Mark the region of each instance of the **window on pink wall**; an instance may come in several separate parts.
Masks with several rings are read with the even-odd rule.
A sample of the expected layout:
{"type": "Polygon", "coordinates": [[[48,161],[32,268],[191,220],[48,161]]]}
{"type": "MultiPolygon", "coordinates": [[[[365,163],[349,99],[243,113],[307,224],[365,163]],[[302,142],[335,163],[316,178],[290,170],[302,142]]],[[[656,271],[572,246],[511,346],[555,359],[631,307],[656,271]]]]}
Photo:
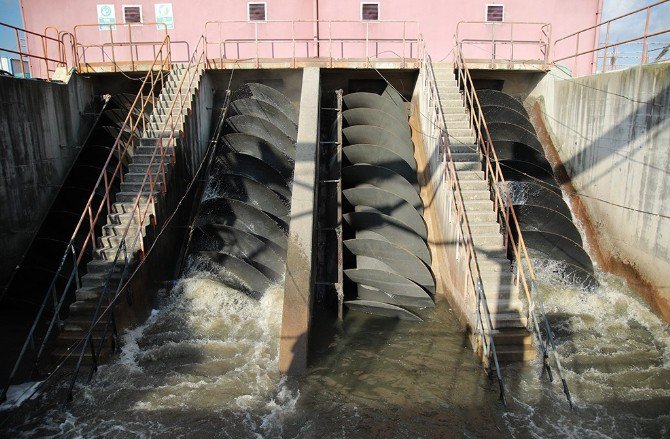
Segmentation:
{"type": "Polygon", "coordinates": [[[361,3],[361,20],[366,21],[375,21],[379,20],[379,3],[361,3]]]}
{"type": "Polygon", "coordinates": [[[259,2],[253,3],[249,2],[248,5],[248,21],[266,21],[266,2],[259,2]]]}
{"type": "Polygon", "coordinates": [[[486,7],[485,20],[488,22],[504,22],[504,5],[500,4],[487,4],[486,7]]]}
{"type": "Polygon", "coordinates": [[[124,21],[126,23],[143,23],[142,13],[142,9],[140,5],[123,5],[123,9],[124,21]]]}

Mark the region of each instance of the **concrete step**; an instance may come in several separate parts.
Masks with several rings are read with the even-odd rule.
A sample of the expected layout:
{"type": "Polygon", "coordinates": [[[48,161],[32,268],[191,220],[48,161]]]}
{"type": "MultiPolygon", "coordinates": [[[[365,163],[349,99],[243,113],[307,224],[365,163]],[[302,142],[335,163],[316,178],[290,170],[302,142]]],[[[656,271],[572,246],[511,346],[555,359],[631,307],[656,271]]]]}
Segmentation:
{"type": "MultiPolygon", "coordinates": [[[[133,201],[127,201],[117,202],[112,205],[112,210],[109,215],[113,218],[118,215],[120,220],[127,221],[130,215],[134,215],[136,216],[144,212],[145,206],[140,204],[136,210],[135,205],[134,199],[133,201]]],[[[148,212],[152,214],[156,212],[151,205],[148,209],[148,212]]],[[[118,222],[114,220],[110,222],[118,222]]]]}
{"type": "Polygon", "coordinates": [[[499,349],[496,345],[496,351],[499,362],[505,363],[526,362],[535,359],[537,355],[535,348],[531,345],[527,346],[501,346],[499,349]]]}
{"type": "Polygon", "coordinates": [[[449,145],[449,148],[452,153],[452,154],[471,153],[477,153],[478,149],[476,145],[472,144],[465,144],[459,143],[457,144],[449,145]]]}
{"type": "MultiPolygon", "coordinates": [[[[110,261],[114,261],[117,254],[118,246],[107,246],[96,249],[96,255],[98,259],[110,261]]],[[[138,242],[132,243],[133,242],[128,243],[127,248],[129,258],[133,256],[136,251],[140,249],[139,240],[138,242]]],[[[122,253],[119,254],[119,260],[123,257],[122,253]]]]}
{"type": "MultiPolygon", "coordinates": [[[[141,173],[130,172],[124,175],[124,182],[133,183],[141,183],[144,181],[148,167],[145,167],[141,173]]],[[[152,171],[146,179],[147,185],[149,184],[149,179],[153,175],[154,182],[158,178],[160,183],[162,180],[161,171],[158,166],[152,166],[152,171]]],[[[165,166],[166,174],[169,169],[167,165],[165,166]]]]}
{"type": "Polygon", "coordinates": [[[173,114],[174,115],[187,115],[190,108],[190,104],[184,107],[176,106],[171,111],[169,106],[165,108],[161,107],[155,107],[152,114],[161,115],[173,114]]]}
{"type": "MultiPolygon", "coordinates": [[[[88,273],[81,278],[81,283],[82,287],[99,287],[104,286],[107,281],[108,273],[99,272],[97,273],[88,273]]],[[[120,278],[120,273],[112,273],[109,283],[110,287],[115,287],[117,282],[120,278]]]]}
{"type": "Polygon", "coordinates": [[[138,229],[137,224],[117,224],[106,224],[103,228],[103,236],[115,236],[122,237],[125,233],[127,238],[131,237],[135,235],[138,229]]]}
{"type": "MultiPolygon", "coordinates": [[[[137,197],[137,192],[118,192],[116,195],[117,202],[130,203],[134,203],[137,197]]],[[[149,196],[148,198],[148,193],[140,196],[140,208],[146,206],[149,196]]],[[[158,191],[154,191],[154,202],[156,202],[157,198],[161,193],[158,191]]],[[[129,210],[132,211],[132,208],[129,210]]]]}
{"type": "Polygon", "coordinates": [[[465,122],[469,123],[469,117],[465,111],[464,108],[462,112],[454,112],[448,114],[444,113],[445,121],[449,127],[450,122],[451,123],[458,122],[465,122]]]}
{"type": "Polygon", "coordinates": [[[129,213],[112,213],[108,215],[107,226],[118,225],[125,225],[131,223],[135,226],[139,223],[138,215],[137,213],[133,214],[129,213]]]}
{"type": "Polygon", "coordinates": [[[485,180],[485,175],[483,171],[479,170],[477,171],[462,171],[458,172],[457,176],[460,182],[467,180],[480,181],[481,181],[486,183],[487,184],[485,180]]]}
{"type": "MultiPolygon", "coordinates": [[[[146,170],[149,164],[153,159],[153,164],[160,164],[162,157],[158,153],[155,157],[152,152],[146,154],[138,153],[133,156],[133,164],[144,164],[146,170]]],[[[164,160],[166,164],[170,161],[170,157],[166,156],[164,160]]]]}
{"type": "Polygon", "coordinates": [[[463,104],[463,102],[459,99],[440,99],[440,103],[442,108],[444,109],[449,108],[457,108],[463,111],[465,111],[463,104]]]}
{"type": "MultiPolygon", "coordinates": [[[[156,173],[161,167],[161,162],[153,162],[150,167],[148,163],[133,163],[129,165],[127,175],[134,174],[139,174],[143,175],[147,173],[147,171],[151,166],[152,173],[156,173]]],[[[167,172],[169,172],[171,168],[171,162],[162,163],[167,172]]]]}
{"type": "Polygon", "coordinates": [[[456,121],[451,121],[447,122],[447,126],[449,133],[453,130],[469,130],[471,135],[472,133],[472,129],[471,131],[469,120],[460,120],[456,121]]]}
{"type": "Polygon", "coordinates": [[[464,108],[463,107],[453,106],[452,107],[442,106],[442,110],[445,116],[445,120],[448,124],[449,119],[446,117],[451,116],[466,117],[466,113],[464,108]]]}
{"type": "MultiPolygon", "coordinates": [[[[124,239],[122,235],[111,235],[99,237],[99,244],[100,249],[106,249],[108,248],[112,250],[111,259],[106,259],[113,261],[116,255],[116,251],[119,247],[124,239]]],[[[130,258],[131,253],[128,249],[132,247],[132,243],[136,243],[134,247],[138,247],[137,243],[141,239],[137,235],[137,228],[135,228],[133,232],[129,232],[125,237],[127,257],[130,258]]],[[[122,265],[124,258],[123,249],[119,255],[118,263],[122,265]]],[[[143,237],[146,233],[142,233],[143,237]]]]}
{"type": "Polygon", "coordinates": [[[461,136],[451,135],[450,133],[449,138],[450,145],[468,145],[475,144],[477,140],[473,135],[461,136]]]}
{"type": "Polygon", "coordinates": [[[482,164],[478,161],[469,161],[467,162],[454,162],[454,166],[457,172],[458,171],[480,171],[482,168],[482,164]]]}
{"type": "Polygon", "coordinates": [[[488,191],[488,184],[483,180],[472,180],[458,179],[458,184],[461,190],[461,191],[474,190],[488,191]]]}
{"type": "Polygon", "coordinates": [[[504,249],[503,244],[503,239],[502,235],[498,234],[484,235],[486,234],[478,235],[480,234],[474,235],[473,233],[472,241],[475,246],[476,250],[480,250],[485,254],[487,250],[499,250],[504,249]]]}
{"type": "Polygon", "coordinates": [[[461,129],[463,128],[459,128],[453,127],[450,123],[447,130],[449,137],[464,138],[475,138],[473,130],[468,127],[461,129]]]}
{"type": "Polygon", "coordinates": [[[455,162],[475,162],[480,165],[480,159],[479,154],[475,153],[455,153],[452,149],[451,159],[455,162]]]}
{"type": "Polygon", "coordinates": [[[499,298],[495,297],[491,298],[487,297],[487,303],[490,314],[497,313],[523,313],[523,303],[517,299],[499,298]]]}
{"type": "Polygon", "coordinates": [[[168,146],[168,143],[175,143],[173,142],[164,141],[162,145],[141,146],[135,150],[135,154],[143,155],[147,155],[151,156],[156,150],[156,157],[159,158],[163,155],[169,158],[174,154],[174,146],[168,146]]]}
{"type": "Polygon", "coordinates": [[[160,126],[168,125],[172,125],[185,122],[184,121],[185,116],[175,111],[171,117],[169,114],[161,114],[155,113],[151,115],[149,119],[149,123],[153,124],[157,124],[160,126]]]}
{"type": "Polygon", "coordinates": [[[494,329],[505,328],[526,328],[527,317],[523,316],[518,312],[505,312],[497,313],[491,312],[491,316],[492,324],[494,329]]]}
{"type": "MultiPolygon", "coordinates": [[[[107,273],[114,268],[114,271],[121,272],[122,268],[119,264],[115,265],[110,261],[94,259],[89,262],[86,267],[88,273],[107,273]]],[[[103,227],[109,227],[105,226],[103,227]]]]}
{"type": "MultiPolygon", "coordinates": [[[[511,273],[511,262],[505,257],[492,257],[488,255],[477,255],[478,259],[478,265],[483,278],[488,278],[501,275],[499,273],[511,273]]],[[[513,280],[513,277],[509,278],[513,280]]],[[[474,261],[472,263],[474,266],[474,261]]]]}
{"type": "Polygon", "coordinates": [[[533,334],[526,329],[502,329],[494,332],[493,337],[496,347],[513,345],[517,346],[524,345],[530,346],[533,342],[533,334]]]}
{"type": "Polygon", "coordinates": [[[496,222],[496,218],[495,214],[492,210],[478,211],[471,209],[469,211],[466,205],[466,214],[467,220],[471,226],[476,224],[483,223],[489,224],[496,222]]]}
{"type": "Polygon", "coordinates": [[[171,137],[174,138],[178,138],[183,130],[183,125],[179,125],[174,127],[174,132],[170,129],[147,129],[146,134],[151,136],[164,138],[167,139],[171,137]]]}
{"type": "Polygon", "coordinates": [[[150,193],[153,185],[153,189],[154,193],[162,192],[163,186],[162,182],[162,178],[159,173],[151,176],[145,181],[125,181],[121,183],[120,190],[123,192],[146,193],[146,194],[150,193]]]}
{"type": "Polygon", "coordinates": [[[473,235],[492,235],[500,233],[500,226],[497,222],[491,221],[485,222],[470,222],[469,227],[473,235]]]}
{"type": "Polygon", "coordinates": [[[449,100],[461,100],[462,96],[459,91],[455,88],[447,87],[442,90],[438,90],[438,92],[440,99],[449,100]]]}
{"type": "MultiPolygon", "coordinates": [[[[98,300],[103,289],[101,286],[90,286],[88,287],[81,287],[76,291],[75,295],[78,301],[96,301],[98,300]]],[[[111,261],[108,262],[111,264],[111,261]]]]}
{"type": "Polygon", "coordinates": [[[464,200],[490,200],[490,193],[487,189],[481,190],[465,190],[461,187],[461,193],[464,200]]]}

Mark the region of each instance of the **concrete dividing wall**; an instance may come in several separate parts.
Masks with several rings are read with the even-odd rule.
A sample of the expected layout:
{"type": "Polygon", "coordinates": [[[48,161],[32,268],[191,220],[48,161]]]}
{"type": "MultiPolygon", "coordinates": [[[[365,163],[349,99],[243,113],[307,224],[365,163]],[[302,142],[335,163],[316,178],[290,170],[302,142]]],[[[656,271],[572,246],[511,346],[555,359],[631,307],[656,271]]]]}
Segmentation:
{"type": "Polygon", "coordinates": [[[93,117],[81,116],[83,112],[91,111],[95,98],[93,82],[73,74],[66,84],[14,78],[0,76],[0,172],[0,274],[0,292],[4,289],[15,266],[19,263],[23,253],[33,238],[79,152],[82,143],[94,121],[93,117]]]}
{"type": "Polygon", "coordinates": [[[311,67],[303,70],[303,76],[296,148],[295,167],[292,188],[288,245],[287,251],[282,320],[279,354],[279,369],[281,373],[300,375],[306,371],[308,342],[314,291],[314,268],[315,222],[317,191],[317,181],[319,137],[320,87],[320,69],[311,67]]]}
{"type": "Polygon", "coordinates": [[[666,320],[670,320],[670,63],[650,65],[574,79],[561,79],[559,74],[551,72],[539,83],[525,103],[530,106],[535,102],[535,116],[548,128],[556,153],[566,170],[584,208],[593,236],[602,256],[599,262],[605,269],[625,274],[628,279],[666,320]]]}

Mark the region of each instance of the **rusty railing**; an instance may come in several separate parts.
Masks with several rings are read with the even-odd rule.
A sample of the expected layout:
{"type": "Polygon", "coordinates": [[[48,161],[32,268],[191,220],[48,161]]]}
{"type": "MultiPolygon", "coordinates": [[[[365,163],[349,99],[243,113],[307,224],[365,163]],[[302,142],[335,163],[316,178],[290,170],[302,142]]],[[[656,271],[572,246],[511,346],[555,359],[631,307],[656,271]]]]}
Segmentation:
{"type": "MultiPolygon", "coordinates": [[[[123,182],[123,164],[129,161],[130,150],[137,138],[135,133],[145,131],[147,124],[145,115],[147,107],[164,83],[165,72],[170,71],[170,39],[166,37],[159,49],[156,57],[140,86],[138,92],[122,125],[93,188],[73,232],[48,289],[45,291],[44,298],[16,361],[0,399],[4,398],[29,349],[37,353],[33,362],[33,374],[38,370],[40,361],[52,332],[60,328],[60,313],[65,301],[73,286],[80,288],[79,266],[87,255],[94,259],[96,255],[96,228],[100,228],[100,222],[111,209],[114,195],[112,187],[116,181],[123,182]],[[54,301],[52,315],[45,335],[39,348],[35,348],[36,331],[43,320],[50,300],[54,301]],[[57,288],[58,278],[67,279],[65,287],[58,293],[57,288]],[[117,163],[110,175],[108,170],[113,158],[117,158],[117,163]]],[[[147,169],[140,194],[142,193],[148,178],[150,188],[152,193],[147,199],[153,203],[153,191],[155,181],[153,173],[153,168],[150,164],[147,169]]],[[[150,207],[148,202],[143,214],[137,211],[139,227],[138,232],[141,237],[141,226],[150,207]]],[[[165,153],[162,140],[153,155],[160,149],[162,163],[165,157],[165,153]]],[[[158,172],[165,184],[165,166],[161,163],[158,172]]],[[[142,240],[139,240],[140,258],[144,249],[142,240]]],[[[139,195],[135,204],[135,212],[140,201],[139,195]]]]}
{"type": "Polygon", "coordinates": [[[515,286],[522,289],[527,302],[527,321],[535,335],[543,355],[543,366],[552,381],[553,378],[548,360],[551,352],[567,399],[572,407],[571,396],[563,374],[559,356],[553,338],[553,334],[546,316],[541,298],[537,290],[536,276],[511,199],[510,192],[490,136],[489,130],[481,108],[474,84],[462,54],[457,48],[454,54],[454,65],[458,86],[462,93],[463,102],[469,113],[469,125],[475,130],[477,150],[483,157],[485,177],[492,193],[495,213],[501,223],[506,248],[513,252],[515,273],[515,286]],[[540,325],[544,326],[546,339],[542,336],[540,325]]]}
{"type": "MultiPolygon", "coordinates": [[[[100,24],[81,24],[75,25],[72,32],[74,43],[74,65],[78,72],[85,72],[104,71],[98,67],[110,62],[113,71],[143,71],[156,57],[158,53],[157,48],[161,47],[168,34],[167,24],[158,22],[146,22],[141,24],[135,23],[119,23],[101,26],[100,24]],[[109,37],[106,41],[94,44],[85,44],[82,34],[89,30],[95,31],[96,38],[100,39],[100,27],[108,27],[102,32],[109,37]],[[139,40],[133,32],[140,32],[149,28],[156,38],[151,40],[139,40]],[[147,48],[145,56],[140,54],[140,48],[147,48]],[[153,30],[151,26],[157,26],[153,30]]],[[[170,41],[171,46],[175,44],[170,41]]]]}
{"type": "MultiPolygon", "coordinates": [[[[137,222],[129,221],[125,228],[119,244],[116,250],[112,266],[107,277],[89,328],[85,337],[74,344],[72,349],[80,348],[76,367],[71,380],[65,403],[69,401],[87,350],[90,350],[93,361],[88,377],[89,382],[97,369],[98,359],[110,330],[115,340],[116,326],[114,312],[114,306],[132,278],[130,267],[135,262],[133,257],[128,257],[128,249],[139,248],[141,260],[144,255],[143,229],[148,219],[153,226],[156,220],[154,207],[157,194],[156,187],[160,180],[162,182],[160,194],[166,191],[166,149],[175,149],[177,136],[181,133],[176,128],[178,120],[183,114],[183,110],[190,99],[194,84],[205,65],[204,37],[201,37],[186,67],[185,73],[181,78],[174,91],[178,98],[173,100],[167,112],[167,116],[160,128],[154,129],[153,134],[157,139],[139,191],[136,195],[130,217],[137,218],[137,222]],[[104,322],[104,331],[97,348],[92,341],[95,326],[104,322]],[[121,269],[121,276],[115,288],[110,286],[114,272],[118,272],[117,268],[121,269]],[[138,227],[134,235],[129,236],[130,228],[138,227]],[[152,168],[160,158],[156,172],[152,168]],[[108,303],[103,310],[103,303],[107,299],[108,303]],[[107,321],[102,321],[106,314],[107,321]]],[[[174,165],[175,154],[173,152],[171,165],[174,165]]],[[[115,349],[115,342],[111,348],[115,349]]]]}
{"type": "Polygon", "coordinates": [[[650,21],[653,12],[658,12],[660,6],[668,4],[669,0],[663,0],[629,12],[599,23],[593,26],[588,27],[558,39],[554,43],[554,53],[556,53],[556,47],[560,44],[566,45],[570,40],[574,40],[574,52],[569,55],[554,59],[554,63],[570,59],[574,59],[574,65],[573,72],[577,70],[578,58],[585,55],[592,55],[591,63],[592,67],[591,72],[595,73],[606,70],[607,61],[611,56],[610,49],[614,50],[620,46],[641,41],[642,45],[639,55],[640,62],[636,64],[646,64],[649,60],[649,39],[655,37],[666,34],[670,32],[670,27],[651,32],[649,30],[650,21]],[[638,36],[619,41],[610,42],[610,36],[611,24],[619,22],[620,24],[622,19],[645,13],[644,28],[638,36]],[[605,38],[603,44],[591,49],[580,51],[580,37],[587,32],[599,32],[604,28],[605,30],[605,38]],[[602,51],[602,56],[598,53],[602,51]]]}
{"type": "Polygon", "coordinates": [[[44,78],[50,80],[57,67],[66,65],[64,44],[61,39],[34,32],[15,26],[6,23],[0,22],[0,28],[8,29],[14,32],[16,40],[16,49],[4,48],[0,48],[0,52],[5,52],[19,56],[20,69],[23,77],[27,77],[25,73],[31,73],[31,76],[44,78]],[[31,72],[27,72],[25,68],[26,58],[29,65],[31,60],[38,60],[39,69],[28,67],[31,72]],[[39,42],[40,49],[30,49],[30,40],[39,42]],[[54,51],[49,48],[54,45],[57,47],[54,51]],[[24,44],[21,40],[25,40],[26,49],[23,48],[24,44]],[[42,72],[42,64],[44,67],[44,72],[42,72]]]}
{"type": "Polygon", "coordinates": [[[501,399],[506,405],[505,388],[493,336],[494,331],[477,260],[476,252],[462,194],[448,140],[446,121],[441,106],[430,56],[424,51],[420,71],[421,90],[420,112],[424,118],[428,119],[428,132],[424,132],[424,141],[429,157],[429,169],[432,188],[435,192],[434,198],[439,216],[456,226],[456,259],[464,258],[467,270],[464,288],[466,296],[471,292],[475,293],[476,309],[475,307],[476,324],[473,332],[478,335],[485,366],[490,375],[495,368],[501,399]]]}
{"type": "Polygon", "coordinates": [[[297,67],[300,61],[320,60],[330,67],[334,67],[334,61],[346,58],[353,60],[362,59],[365,66],[369,67],[373,59],[400,59],[403,67],[420,58],[421,43],[418,23],[414,21],[389,20],[381,21],[329,20],[277,20],[259,21],[232,20],[228,21],[210,21],[205,24],[205,33],[207,58],[216,65],[228,60],[239,61],[253,61],[256,68],[260,67],[262,63],[285,60],[290,60],[290,67],[297,67]],[[386,31],[393,27],[397,28],[398,35],[394,37],[375,37],[377,29],[382,28],[386,31]],[[270,33],[287,35],[283,38],[271,37],[270,33]]]}
{"type": "Polygon", "coordinates": [[[511,62],[540,64],[545,67],[550,63],[551,24],[538,22],[513,22],[461,21],[457,23],[455,36],[456,44],[462,54],[469,46],[478,50],[474,55],[466,57],[471,60],[483,60],[492,63],[503,61],[511,62]]]}

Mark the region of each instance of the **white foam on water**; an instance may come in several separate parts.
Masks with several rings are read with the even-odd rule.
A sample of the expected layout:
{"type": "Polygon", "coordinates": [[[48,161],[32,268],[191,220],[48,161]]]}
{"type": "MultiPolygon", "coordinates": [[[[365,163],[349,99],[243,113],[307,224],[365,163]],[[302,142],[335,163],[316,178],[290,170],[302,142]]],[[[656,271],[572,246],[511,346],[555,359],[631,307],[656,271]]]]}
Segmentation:
{"type": "Polygon", "coordinates": [[[145,330],[155,322],[158,316],[159,312],[157,309],[153,309],[149,317],[145,323],[134,328],[125,331],[122,341],[122,348],[117,362],[138,373],[141,369],[136,361],[141,352],[138,342],[145,330]]]}
{"type": "Polygon", "coordinates": [[[521,369],[516,369],[506,374],[507,387],[517,389],[510,396],[513,402],[511,410],[503,415],[507,427],[514,435],[536,437],[619,437],[648,436],[650,431],[656,431],[670,419],[670,415],[662,413],[664,401],[670,400],[670,332],[668,326],[650,310],[637,293],[630,290],[622,278],[596,270],[596,276],[601,286],[589,290],[570,285],[562,280],[560,262],[545,261],[536,265],[539,290],[553,328],[566,379],[577,409],[570,412],[554,367],[554,383],[549,385],[546,377],[538,376],[540,361],[521,369]],[[649,409],[640,413],[641,406],[649,409]]]}
{"type": "Polygon", "coordinates": [[[36,390],[42,382],[28,382],[10,386],[7,392],[6,399],[0,406],[0,411],[12,409],[19,407],[28,399],[34,399],[40,394],[36,390]]]}
{"type": "Polygon", "coordinates": [[[94,437],[149,437],[154,435],[183,436],[203,434],[212,427],[202,419],[212,419],[212,425],[225,426],[221,434],[231,437],[258,435],[262,437],[281,436],[283,422],[295,411],[300,392],[290,389],[278,371],[278,353],[283,301],[283,285],[274,285],[257,300],[212,278],[212,273],[194,271],[191,276],[180,280],[172,291],[144,324],[124,333],[121,351],[114,361],[100,368],[91,384],[77,386],[74,400],[68,412],[51,411],[34,431],[17,433],[38,436],[94,437]]]}

